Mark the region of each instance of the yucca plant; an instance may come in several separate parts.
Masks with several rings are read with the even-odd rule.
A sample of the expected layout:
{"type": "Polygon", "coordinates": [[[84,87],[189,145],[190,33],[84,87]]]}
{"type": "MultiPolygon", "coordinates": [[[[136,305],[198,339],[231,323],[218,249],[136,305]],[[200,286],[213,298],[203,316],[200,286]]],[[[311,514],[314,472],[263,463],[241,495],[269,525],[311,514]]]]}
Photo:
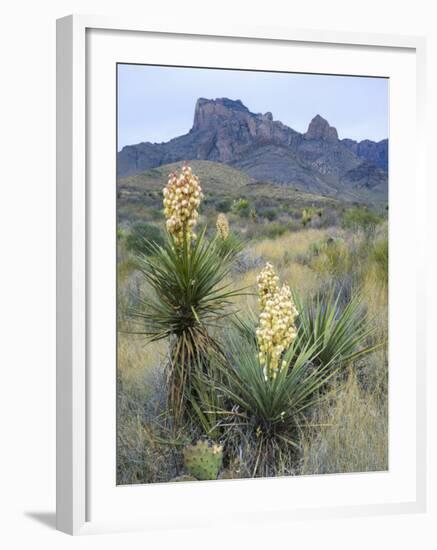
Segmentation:
{"type": "Polygon", "coordinates": [[[244,242],[231,231],[227,217],[224,213],[220,213],[217,218],[216,226],[217,232],[217,237],[215,240],[217,252],[221,257],[235,257],[243,248],[244,242]]]}
{"type": "Polygon", "coordinates": [[[318,364],[325,365],[331,363],[334,357],[337,364],[346,364],[357,358],[373,351],[381,345],[372,343],[372,338],[375,334],[375,330],[364,309],[360,295],[356,294],[342,307],[341,302],[341,291],[336,294],[333,289],[325,293],[318,293],[315,298],[302,301],[297,293],[292,294],[300,314],[297,319],[297,324],[301,345],[311,345],[317,342],[319,347],[316,360],[318,364]]]}
{"type": "Polygon", "coordinates": [[[196,364],[206,368],[211,354],[221,354],[219,343],[211,336],[210,329],[219,325],[223,318],[227,316],[233,304],[233,298],[241,294],[241,290],[233,290],[230,282],[224,282],[230,271],[234,254],[230,252],[224,256],[218,256],[214,240],[210,242],[205,238],[205,229],[191,247],[185,239],[182,246],[176,246],[173,238],[169,236],[164,246],[151,245],[152,255],[148,257],[143,256],[138,258],[139,268],[152,292],[141,300],[140,307],[131,312],[131,317],[141,324],[137,331],[144,334],[152,341],[168,339],[170,346],[168,370],[169,404],[175,418],[181,416],[184,399],[190,379],[190,374],[196,364]]]}
{"type": "Polygon", "coordinates": [[[164,244],[151,243],[147,255],[139,255],[138,264],[149,291],[135,311],[131,311],[131,317],[136,323],[135,333],[146,335],[150,341],[169,339],[168,380],[168,405],[176,424],[184,414],[184,404],[190,402],[190,379],[194,368],[208,369],[211,355],[221,355],[220,345],[211,334],[211,328],[217,327],[228,314],[234,298],[241,294],[241,290],[234,290],[227,280],[235,254],[235,249],[231,247],[225,254],[219,247],[220,236],[216,235],[210,242],[206,237],[206,227],[197,238],[193,232],[198,216],[197,209],[202,196],[199,181],[185,165],[181,174],[171,174],[164,195],[165,214],[167,218],[167,237],[164,244]]]}
{"type": "Polygon", "coordinates": [[[359,297],[353,299],[344,307],[340,308],[340,297],[332,292],[327,295],[319,295],[313,303],[303,303],[296,295],[292,296],[287,284],[281,286],[272,264],[267,264],[258,277],[258,284],[260,311],[258,326],[253,315],[245,319],[237,319],[234,323],[235,330],[226,347],[231,368],[221,370],[221,380],[213,383],[226,398],[227,422],[234,416],[234,421],[245,428],[245,439],[249,430],[256,459],[253,464],[252,475],[273,475],[279,462],[289,462],[289,453],[298,448],[299,431],[308,424],[308,409],[327,397],[326,389],[328,381],[337,374],[344,364],[374,349],[367,341],[374,330],[367,328],[366,319],[359,297]]]}
{"type": "Polygon", "coordinates": [[[230,366],[226,368],[219,365],[220,379],[211,382],[225,396],[228,418],[236,417],[239,424],[243,424],[252,434],[256,449],[255,454],[257,458],[254,464],[252,475],[267,475],[274,470],[274,465],[293,448],[297,447],[297,430],[304,419],[306,410],[321,399],[321,389],[336,372],[335,363],[338,356],[334,355],[327,363],[317,366],[316,361],[320,349],[319,340],[309,341],[301,331],[300,336],[294,323],[298,314],[288,284],[281,285],[273,266],[269,262],[257,277],[260,311],[258,325],[254,330],[252,323],[240,320],[237,324],[237,336],[231,336],[226,346],[230,366]]]}
{"type": "Polygon", "coordinates": [[[307,423],[306,411],[324,398],[321,390],[336,373],[334,358],[330,363],[320,367],[316,366],[318,343],[304,345],[297,339],[285,353],[282,359],[282,367],[274,377],[266,377],[264,365],[260,361],[257,349],[249,342],[234,336],[226,343],[232,363],[230,368],[221,367],[221,382],[216,380],[212,382],[217,391],[224,396],[227,406],[220,411],[224,418],[223,424],[228,424],[233,421],[234,429],[230,431],[230,441],[228,447],[240,445],[234,440],[240,433],[244,433],[244,437],[250,439],[253,449],[252,476],[264,476],[273,475],[281,456],[286,457],[298,450],[299,432],[307,423]]]}

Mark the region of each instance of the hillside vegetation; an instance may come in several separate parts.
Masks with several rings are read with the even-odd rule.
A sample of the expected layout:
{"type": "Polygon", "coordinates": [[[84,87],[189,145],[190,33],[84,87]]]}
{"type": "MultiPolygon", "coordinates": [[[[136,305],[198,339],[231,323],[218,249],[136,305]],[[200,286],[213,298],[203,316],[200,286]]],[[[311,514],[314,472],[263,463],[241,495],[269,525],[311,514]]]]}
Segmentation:
{"type": "Polygon", "coordinates": [[[163,190],[169,173],[182,168],[180,164],[167,165],[120,180],[118,190],[118,304],[117,483],[121,484],[386,470],[388,466],[388,253],[387,212],[268,183],[260,183],[228,165],[207,161],[189,162],[200,180],[204,194],[196,224],[197,239],[185,248],[179,233],[173,233],[169,242],[162,209],[163,190]],[[256,329],[267,310],[260,294],[260,275],[279,278],[287,311],[288,329],[279,352],[286,368],[264,356],[262,335],[256,329]],[[185,286],[183,273],[194,269],[185,286]]]}
{"type": "MultiPolygon", "coordinates": [[[[249,202],[246,211],[249,219],[257,219],[262,223],[267,212],[267,221],[272,222],[272,217],[284,223],[295,222],[300,223],[303,208],[323,208],[323,225],[335,225],[344,211],[354,205],[365,205],[365,203],[346,201],[314,193],[310,193],[288,186],[256,181],[240,170],[218,162],[194,160],[189,163],[195,173],[199,175],[205,197],[201,214],[203,218],[215,223],[210,217],[215,215],[217,211],[230,212],[234,202],[241,199],[249,202]]],[[[118,220],[121,227],[140,221],[149,222],[162,221],[162,182],[166,180],[169,174],[180,168],[180,163],[172,163],[155,168],[130,177],[120,179],[117,186],[118,200],[118,220]]],[[[384,206],[368,206],[372,210],[379,214],[385,214],[384,206]]]]}

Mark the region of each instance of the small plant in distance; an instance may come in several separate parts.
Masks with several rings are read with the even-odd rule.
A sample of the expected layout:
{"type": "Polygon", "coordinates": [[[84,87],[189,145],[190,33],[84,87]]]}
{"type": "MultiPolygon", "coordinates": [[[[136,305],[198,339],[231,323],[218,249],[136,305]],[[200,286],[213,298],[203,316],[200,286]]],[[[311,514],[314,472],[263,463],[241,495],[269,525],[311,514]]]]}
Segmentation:
{"type": "Polygon", "coordinates": [[[237,214],[241,217],[243,218],[247,218],[249,217],[251,208],[248,200],[243,198],[239,198],[239,199],[234,201],[232,208],[233,212],[237,214]]]}
{"type": "Polygon", "coordinates": [[[312,222],[313,218],[317,215],[320,219],[323,215],[323,209],[321,208],[310,207],[302,210],[301,221],[303,226],[305,227],[312,222]]]}
{"type": "Polygon", "coordinates": [[[361,207],[355,207],[347,210],[343,215],[342,224],[343,228],[355,230],[360,229],[364,231],[367,234],[371,233],[382,220],[379,216],[367,208],[361,207]]]}
{"type": "Polygon", "coordinates": [[[229,260],[236,256],[243,248],[243,243],[235,234],[231,232],[228,220],[225,214],[220,213],[217,218],[216,224],[217,234],[215,239],[215,243],[218,255],[221,257],[227,257],[229,260]]]}
{"type": "Polygon", "coordinates": [[[301,222],[304,228],[305,227],[312,221],[312,211],[311,213],[310,209],[303,209],[302,211],[301,222]]]}
{"type": "Polygon", "coordinates": [[[139,254],[138,259],[139,267],[149,288],[147,295],[142,298],[140,307],[131,313],[132,319],[139,324],[137,333],[146,335],[150,341],[167,339],[169,343],[169,357],[167,367],[168,395],[168,407],[172,414],[175,425],[183,418],[186,406],[190,403],[191,379],[195,370],[208,371],[211,355],[221,353],[220,345],[210,332],[211,327],[216,327],[227,314],[234,297],[242,293],[238,290],[232,290],[230,283],[224,282],[230,271],[236,250],[231,246],[224,253],[218,243],[221,238],[218,234],[209,242],[206,237],[206,228],[197,236],[195,230],[199,216],[198,211],[203,195],[199,180],[192,172],[190,166],[184,165],[180,174],[170,174],[168,183],[163,192],[167,234],[164,244],[151,244],[151,254],[139,254]]]}

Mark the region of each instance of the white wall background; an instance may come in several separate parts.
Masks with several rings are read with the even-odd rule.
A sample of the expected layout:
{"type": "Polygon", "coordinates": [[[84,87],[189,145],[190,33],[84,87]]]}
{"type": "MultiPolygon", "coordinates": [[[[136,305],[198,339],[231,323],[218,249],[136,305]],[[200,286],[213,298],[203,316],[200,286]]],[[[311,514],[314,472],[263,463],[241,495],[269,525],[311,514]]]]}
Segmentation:
{"type": "MultiPolygon", "coordinates": [[[[1,240],[0,295],[0,546],[8,550],[28,547],[37,549],[90,548],[203,548],[223,550],[272,547],[291,548],[379,549],[386,548],[426,550],[437,547],[437,517],[436,458],[437,406],[434,398],[437,378],[432,371],[437,367],[432,348],[437,322],[430,314],[428,354],[430,399],[430,507],[426,515],[260,525],[216,532],[196,531],[127,534],[72,538],[54,531],[55,483],[55,75],[55,19],[72,12],[114,15],[120,14],[139,15],[156,20],[175,20],[183,27],[184,22],[194,18],[198,24],[213,16],[214,23],[292,26],[303,28],[428,35],[428,109],[429,199],[423,210],[429,212],[430,223],[427,237],[431,269],[429,279],[432,284],[436,279],[435,253],[437,236],[435,219],[437,179],[431,176],[437,133],[437,21],[434,1],[369,0],[358,2],[347,0],[303,0],[237,1],[161,0],[155,3],[144,0],[39,0],[16,0],[2,6],[0,39],[1,43],[0,126],[0,236],[1,240]]],[[[430,310],[437,310],[437,301],[430,283],[428,291],[430,310]]]]}

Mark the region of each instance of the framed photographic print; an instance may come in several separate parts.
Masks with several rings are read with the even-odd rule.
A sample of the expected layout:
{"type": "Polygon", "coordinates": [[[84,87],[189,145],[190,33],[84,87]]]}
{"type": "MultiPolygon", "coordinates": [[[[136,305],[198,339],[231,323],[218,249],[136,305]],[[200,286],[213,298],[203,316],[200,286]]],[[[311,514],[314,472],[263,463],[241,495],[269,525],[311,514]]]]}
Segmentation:
{"type": "Polygon", "coordinates": [[[426,480],[425,454],[424,267],[420,234],[424,229],[419,209],[424,196],[422,145],[424,41],[420,38],[266,29],[176,29],[94,17],[71,16],[58,21],[58,170],[57,528],[72,534],[122,529],[212,525],[235,507],[234,521],[424,511],[426,480]]]}

